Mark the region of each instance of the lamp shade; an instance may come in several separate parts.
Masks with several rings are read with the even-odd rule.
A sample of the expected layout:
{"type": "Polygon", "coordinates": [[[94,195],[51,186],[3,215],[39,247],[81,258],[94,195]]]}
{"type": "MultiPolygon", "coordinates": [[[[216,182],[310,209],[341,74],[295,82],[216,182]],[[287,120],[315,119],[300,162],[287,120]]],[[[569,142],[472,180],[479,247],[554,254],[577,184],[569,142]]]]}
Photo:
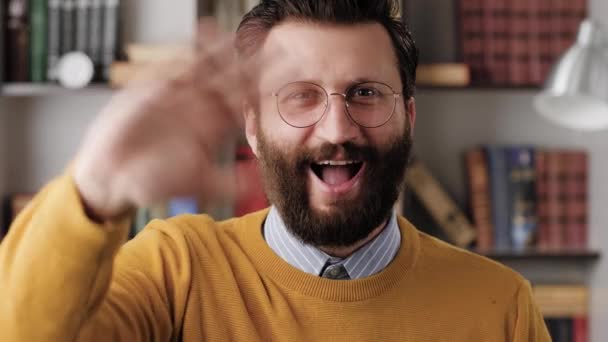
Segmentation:
{"type": "Polygon", "coordinates": [[[580,27],[576,42],[560,59],[554,67],[545,84],[543,91],[535,97],[534,104],[537,110],[541,115],[554,122],[565,127],[581,131],[591,131],[608,129],[608,41],[606,33],[601,31],[599,27],[589,20],[585,20],[580,27]]]}

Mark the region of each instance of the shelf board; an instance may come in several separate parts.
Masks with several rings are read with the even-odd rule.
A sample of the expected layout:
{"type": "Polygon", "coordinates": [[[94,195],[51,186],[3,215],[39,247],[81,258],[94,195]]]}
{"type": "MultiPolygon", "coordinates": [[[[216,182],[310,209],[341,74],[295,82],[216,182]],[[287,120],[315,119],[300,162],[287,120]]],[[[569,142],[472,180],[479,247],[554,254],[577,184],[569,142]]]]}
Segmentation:
{"type": "Polygon", "coordinates": [[[422,91],[520,91],[539,92],[543,89],[539,86],[533,85],[523,85],[519,86],[509,85],[492,85],[472,84],[474,85],[460,86],[441,86],[421,85],[417,85],[417,90],[422,91]]]}
{"type": "Polygon", "coordinates": [[[8,83],[0,85],[0,96],[19,97],[54,95],[62,95],[85,92],[96,91],[110,91],[112,90],[107,84],[95,83],[81,89],[68,89],[57,84],[53,83],[8,83]]]}
{"type": "Polygon", "coordinates": [[[515,251],[491,251],[485,252],[473,251],[494,260],[501,261],[529,260],[532,261],[566,261],[587,262],[600,260],[601,252],[590,250],[575,250],[553,251],[526,250],[521,252],[515,251]]]}

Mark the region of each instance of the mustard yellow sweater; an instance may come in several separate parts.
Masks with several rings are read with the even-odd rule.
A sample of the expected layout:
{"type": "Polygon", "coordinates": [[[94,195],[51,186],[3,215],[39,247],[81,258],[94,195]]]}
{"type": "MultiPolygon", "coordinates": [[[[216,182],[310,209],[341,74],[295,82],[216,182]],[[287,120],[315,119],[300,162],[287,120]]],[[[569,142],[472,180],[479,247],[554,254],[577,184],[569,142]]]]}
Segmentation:
{"type": "Polygon", "coordinates": [[[115,222],[104,227],[96,225],[85,217],[72,177],[65,175],[47,186],[16,221],[0,248],[0,341],[231,341],[520,341],[550,341],[540,314],[532,302],[529,284],[518,274],[489,260],[450,246],[419,232],[404,219],[398,219],[403,239],[397,258],[383,271],[365,279],[346,281],[323,279],[297,270],[275,255],[262,238],[261,227],[267,211],[224,222],[215,222],[207,216],[184,216],[164,221],[154,221],[135,239],[120,248],[128,229],[128,222],[115,222]]]}

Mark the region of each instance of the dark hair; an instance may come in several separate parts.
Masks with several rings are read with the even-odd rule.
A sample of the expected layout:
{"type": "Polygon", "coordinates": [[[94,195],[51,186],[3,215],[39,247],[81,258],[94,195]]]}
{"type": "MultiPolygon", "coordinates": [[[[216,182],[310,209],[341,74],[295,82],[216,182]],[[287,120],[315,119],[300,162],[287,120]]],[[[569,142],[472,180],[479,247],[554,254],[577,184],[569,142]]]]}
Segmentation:
{"type": "Polygon", "coordinates": [[[397,1],[387,0],[263,0],[244,16],[237,30],[236,47],[239,54],[243,56],[253,56],[262,45],[268,31],[286,19],[291,18],[316,22],[342,24],[353,24],[375,22],[379,23],[387,30],[396,53],[400,75],[403,86],[403,93],[406,100],[414,95],[415,88],[416,68],[418,61],[418,52],[411,34],[399,17],[399,5],[397,1]]]}

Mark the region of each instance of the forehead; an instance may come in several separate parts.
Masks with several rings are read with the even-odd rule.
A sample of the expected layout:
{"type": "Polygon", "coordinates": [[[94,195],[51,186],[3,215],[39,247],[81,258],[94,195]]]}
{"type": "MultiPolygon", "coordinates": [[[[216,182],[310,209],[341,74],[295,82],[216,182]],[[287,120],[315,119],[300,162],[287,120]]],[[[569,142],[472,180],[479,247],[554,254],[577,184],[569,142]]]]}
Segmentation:
{"type": "Polygon", "coordinates": [[[262,59],[278,62],[265,64],[260,75],[262,89],[275,88],[290,82],[301,80],[315,81],[325,86],[343,86],[358,80],[368,80],[381,81],[399,89],[400,81],[397,63],[397,58],[388,33],[380,23],[344,25],[288,20],[270,30],[261,52],[262,59]]]}

